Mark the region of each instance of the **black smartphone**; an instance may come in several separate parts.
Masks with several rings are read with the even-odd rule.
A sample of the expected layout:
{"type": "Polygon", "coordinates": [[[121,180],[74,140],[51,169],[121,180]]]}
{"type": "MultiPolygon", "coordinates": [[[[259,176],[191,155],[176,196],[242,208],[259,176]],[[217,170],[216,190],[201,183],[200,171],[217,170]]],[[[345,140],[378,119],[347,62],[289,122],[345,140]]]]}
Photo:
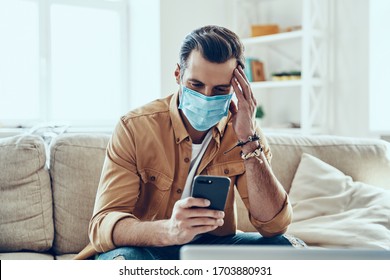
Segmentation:
{"type": "Polygon", "coordinates": [[[226,200],[230,185],[230,178],[223,176],[201,175],[196,175],[193,181],[191,197],[202,198],[208,199],[211,203],[209,207],[210,209],[223,211],[225,207],[226,200]]]}

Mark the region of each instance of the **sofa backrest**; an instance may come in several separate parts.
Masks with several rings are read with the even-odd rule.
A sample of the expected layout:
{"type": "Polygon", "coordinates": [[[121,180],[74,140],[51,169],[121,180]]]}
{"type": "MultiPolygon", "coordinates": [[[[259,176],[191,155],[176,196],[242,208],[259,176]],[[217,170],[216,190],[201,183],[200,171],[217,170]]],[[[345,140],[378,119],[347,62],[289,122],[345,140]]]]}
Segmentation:
{"type": "Polygon", "coordinates": [[[390,143],[382,140],[345,137],[325,135],[307,136],[297,135],[267,134],[267,138],[273,154],[272,165],[275,174],[287,191],[289,191],[294,176],[300,161],[302,153],[308,153],[335,167],[347,175],[351,176],[354,181],[359,181],[389,189],[390,189],[390,143]]]}
{"type": "Polygon", "coordinates": [[[64,134],[56,138],[51,145],[50,150],[50,172],[52,183],[55,236],[54,240],[53,249],[56,254],[77,253],[83,249],[89,243],[88,236],[88,226],[93,210],[96,193],[104,160],[106,148],[110,135],[74,134],[64,134]]]}

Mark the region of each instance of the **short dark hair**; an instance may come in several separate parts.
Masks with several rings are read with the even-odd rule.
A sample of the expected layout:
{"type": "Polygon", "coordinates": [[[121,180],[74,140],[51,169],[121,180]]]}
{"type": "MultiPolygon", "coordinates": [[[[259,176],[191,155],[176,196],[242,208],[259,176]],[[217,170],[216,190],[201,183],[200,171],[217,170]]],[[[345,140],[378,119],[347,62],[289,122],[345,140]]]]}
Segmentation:
{"type": "Polygon", "coordinates": [[[244,47],[238,36],[235,33],[228,29],[223,27],[212,25],[208,25],[195,30],[186,36],[181,46],[180,53],[180,76],[182,77],[187,66],[187,61],[189,56],[193,50],[198,50],[206,60],[216,63],[223,63],[232,58],[236,58],[238,64],[244,68],[245,63],[244,52],[244,47]]]}

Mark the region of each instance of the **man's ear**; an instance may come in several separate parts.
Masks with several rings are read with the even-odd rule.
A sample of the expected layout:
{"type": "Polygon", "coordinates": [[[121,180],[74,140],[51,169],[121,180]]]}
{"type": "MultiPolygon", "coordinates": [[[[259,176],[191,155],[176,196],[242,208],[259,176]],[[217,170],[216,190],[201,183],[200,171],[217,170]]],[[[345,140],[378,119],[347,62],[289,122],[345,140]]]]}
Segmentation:
{"type": "Polygon", "coordinates": [[[177,84],[181,85],[180,84],[180,67],[178,63],[174,72],[174,73],[176,80],[177,84]]]}

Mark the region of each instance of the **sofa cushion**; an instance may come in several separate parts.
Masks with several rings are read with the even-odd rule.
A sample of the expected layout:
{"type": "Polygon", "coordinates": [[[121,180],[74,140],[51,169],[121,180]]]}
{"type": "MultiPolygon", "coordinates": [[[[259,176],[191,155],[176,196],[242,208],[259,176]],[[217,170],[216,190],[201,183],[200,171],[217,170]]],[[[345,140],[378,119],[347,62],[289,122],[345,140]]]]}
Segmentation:
{"type": "Polygon", "coordinates": [[[49,173],[45,167],[46,158],[45,151],[45,145],[41,137],[30,135],[21,135],[13,137],[0,139],[0,248],[0,252],[8,252],[24,250],[29,250],[42,252],[51,248],[54,234],[52,215],[52,196],[49,173]]]}
{"type": "Polygon", "coordinates": [[[0,253],[0,260],[53,260],[55,259],[53,255],[44,253],[26,252],[13,252],[9,253],[0,253]]]}
{"type": "Polygon", "coordinates": [[[109,139],[109,135],[69,134],[64,134],[56,138],[51,145],[50,150],[50,160],[54,205],[54,213],[55,235],[53,249],[56,254],[78,253],[89,243],[88,234],[88,226],[92,215],[95,198],[105,155],[105,151],[109,139]]]}
{"type": "Polygon", "coordinates": [[[57,255],[55,256],[55,260],[73,260],[74,258],[77,254],[64,254],[62,255],[57,255]]]}
{"type": "Polygon", "coordinates": [[[308,154],[303,154],[290,191],[290,199],[293,207],[294,215],[293,222],[289,228],[288,232],[301,238],[310,245],[326,247],[370,248],[390,250],[390,191],[360,182],[354,182],[351,178],[335,168],[308,154]]]}
{"type": "Polygon", "coordinates": [[[273,171],[286,190],[289,191],[295,173],[300,162],[302,153],[308,153],[335,167],[355,180],[390,189],[390,183],[389,179],[390,169],[390,144],[382,140],[323,135],[317,136],[313,136],[274,134],[266,134],[273,155],[272,164],[273,171]]]}

